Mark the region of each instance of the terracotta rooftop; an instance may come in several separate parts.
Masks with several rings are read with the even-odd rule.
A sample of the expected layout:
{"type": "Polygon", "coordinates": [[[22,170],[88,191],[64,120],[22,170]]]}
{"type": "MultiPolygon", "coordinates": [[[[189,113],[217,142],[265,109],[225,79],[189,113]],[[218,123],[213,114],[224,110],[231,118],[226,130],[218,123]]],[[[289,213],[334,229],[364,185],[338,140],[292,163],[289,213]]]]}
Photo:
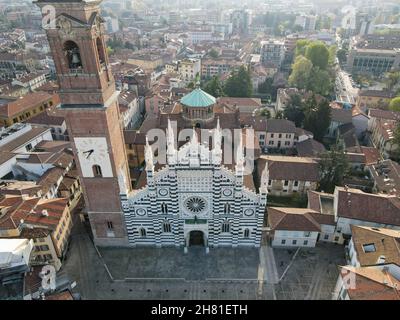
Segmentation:
{"type": "Polygon", "coordinates": [[[361,266],[366,266],[375,265],[381,263],[394,263],[400,266],[400,232],[392,229],[379,228],[351,225],[352,239],[357,256],[357,259],[361,266]],[[365,246],[370,246],[371,250],[364,249],[365,246]],[[385,261],[379,262],[380,257],[385,261]]]}
{"type": "Polygon", "coordinates": [[[257,98],[245,98],[227,97],[220,97],[219,99],[218,97],[218,102],[224,104],[238,106],[245,106],[260,107],[262,106],[261,99],[257,98]]]}
{"type": "Polygon", "coordinates": [[[28,123],[36,124],[52,126],[52,125],[57,126],[61,126],[65,121],[64,117],[57,116],[50,114],[47,113],[49,112],[43,112],[41,113],[36,115],[29,119],[28,123]]]}
{"type": "Polygon", "coordinates": [[[349,272],[355,276],[354,288],[348,288],[347,292],[351,300],[400,300],[400,282],[389,273],[382,269],[374,267],[365,267],[357,268],[350,266],[341,267],[341,271],[340,275],[344,278],[348,279],[349,275],[349,272]]]}
{"type": "Polygon", "coordinates": [[[381,158],[380,153],[378,149],[373,147],[357,146],[353,146],[355,147],[346,148],[346,151],[350,153],[360,153],[364,154],[365,160],[365,164],[367,165],[376,164],[381,158]]]}
{"type": "Polygon", "coordinates": [[[296,133],[296,128],[295,124],[291,121],[284,119],[269,119],[267,120],[266,121],[266,131],[269,133],[296,133]]]}
{"type": "Polygon", "coordinates": [[[296,144],[297,152],[300,157],[319,157],[322,153],[326,151],[326,150],[323,144],[319,142],[314,139],[307,139],[296,144]]]}
{"type": "MultiPolygon", "coordinates": [[[[7,117],[11,117],[24,111],[53,99],[55,100],[58,99],[58,95],[51,95],[46,92],[34,92],[14,101],[8,103],[4,105],[0,106],[0,116],[7,117]]],[[[57,102],[53,103],[57,105],[57,102]]]]}
{"type": "Polygon", "coordinates": [[[351,123],[352,121],[352,112],[351,110],[343,109],[331,108],[331,121],[335,121],[338,122],[342,124],[351,123]]]}
{"type": "Polygon", "coordinates": [[[315,181],[315,182],[319,180],[319,174],[318,163],[311,158],[301,157],[277,156],[273,156],[261,155],[258,161],[258,168],[260,176],[265,167],[266,163],[268,162],[269,175],[271,180],[282,180],[305,181],[315,181]]]}
{"type": "Polygon", "coordinates": [[[320,224],[319,224],[310,213],[317,214],[319,213],[310,209],[294,208],[268,207],[268,223],[272,230],[284,230],[299,231],[320,232],[321,230],[320,224]]]}
{"type": "Polygon", "coordinates": [[[369,109],[368,115],[371,117],[376,118],[384,119],[389,120],[400,120],[400,112],[386,110],[376,109],[369,109]]]}
{"type": "Polygon", "coordinates": [[[366,193],[358,189],[347,188],[343,187],[336,187],[335,191],[338,195],[337,214],[340,217],[354,219],[388,225],[393,225],[400,226],[400,199],[395,196],[391,196],[382,194],[372,194],[366,193]]]}
{"type": "Polygon", "coordinates": [[[21,223],[21,219],[26,224],[30,224],[45,227],[54,231],[59,222],[67,205],[68,200],[59,198],[46,200],[38,198],[24,198],[21,196],[17,196],[5,195],[0,200],[0,206],[2,213],[0,217],[0,229],[16,229],[21,223]],[[42,214],[43,210],[47,210],[48,215],[46,216],[42,214]]]}
{"type": "Polygon", "coordinates": [[[375,182],[376,187],[380,192],[392,195],[400,195],[400,165],[397,163],[389,159],[380,162],[376,164],[369,166],[370,172],[375,182]]]}

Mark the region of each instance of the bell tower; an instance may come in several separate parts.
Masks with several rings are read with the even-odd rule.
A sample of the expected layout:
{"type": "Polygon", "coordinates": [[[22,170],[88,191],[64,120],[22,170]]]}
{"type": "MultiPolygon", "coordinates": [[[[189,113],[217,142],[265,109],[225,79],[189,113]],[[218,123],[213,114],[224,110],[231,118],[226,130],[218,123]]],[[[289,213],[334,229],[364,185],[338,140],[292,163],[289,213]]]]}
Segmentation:
{"type": "Polygon", "coordinates": [[[100,4],[103,0],[36,0],[35,3],[42,8],[44,20],[48,19],[49,24],[45,27],[56,68],[59,86],[60,104],[57,108],[57,112],[65,117],[84,191],[84,195],[95,243],[102,246],[114,246],[127,245],[126,228],[120,199],[130,191],[130,177],[118,104],[118,95],[110,68],[104,37],[104,22],[100,14],[100,4]]]}

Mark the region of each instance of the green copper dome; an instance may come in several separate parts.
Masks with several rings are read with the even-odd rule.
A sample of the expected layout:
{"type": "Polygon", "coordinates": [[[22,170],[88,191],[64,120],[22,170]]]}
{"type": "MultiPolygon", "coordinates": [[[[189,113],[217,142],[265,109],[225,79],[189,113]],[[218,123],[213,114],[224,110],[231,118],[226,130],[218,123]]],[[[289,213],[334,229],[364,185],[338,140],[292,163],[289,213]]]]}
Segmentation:
{"type": "Polygon", "coordinates": [[[216,101],[215,97],[214,97],[200,89],[201,88],[197,88],[191,92],[183,97],[181,98],[180,102],[184,105],[188,107],[207,107],[216,103],[216,101]]]}

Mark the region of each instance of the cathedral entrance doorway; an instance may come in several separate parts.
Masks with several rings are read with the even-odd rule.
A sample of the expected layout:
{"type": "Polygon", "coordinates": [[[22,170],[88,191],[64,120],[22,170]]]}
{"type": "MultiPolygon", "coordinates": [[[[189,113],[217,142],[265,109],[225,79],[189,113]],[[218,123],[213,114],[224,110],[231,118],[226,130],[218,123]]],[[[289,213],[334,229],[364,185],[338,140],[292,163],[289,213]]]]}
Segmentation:
{"type": "Polygon", "coordinates": [[[205,244],[204,234],[202,231],[198,231],[194,230],[196,231],[191,231],[189,237],[189,246],[204,246],[205,244]]]}

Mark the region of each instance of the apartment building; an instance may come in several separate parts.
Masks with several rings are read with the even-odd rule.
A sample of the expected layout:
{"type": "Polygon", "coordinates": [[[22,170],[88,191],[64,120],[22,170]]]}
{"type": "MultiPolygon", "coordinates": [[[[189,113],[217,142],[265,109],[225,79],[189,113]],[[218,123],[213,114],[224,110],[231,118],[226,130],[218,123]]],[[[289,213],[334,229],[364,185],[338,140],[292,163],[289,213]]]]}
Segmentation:
{"type": "Polygon", "coordinates": [[[310,190],[316,190],[318,185],[319,175],[318,163],[312,158],[297,157],[266,155],[261,155],[257,162],[258,177],[261,177],[262,171],[267,165],[269,174],[268,187],[269,194],[276,196],[289,196],[295,194],[293,193],[306,194],[310,190]]]}
{"type": "Polygon", "coordinates": [[[269,39],[271,40],[263,41],[260,43],[261,47],[261,51],[260,52],[261,56],[261,60],[263,64],[273,64],[279,68],[280,68],[283,61],[285,57],[285,50],[284,41],[269,39]]]}
{"type": "Polygon", "coordinates": [[[19,122],[25,122],[30,120],[34,116],[43,112],[47,109],[57,105],[59,102],[59,97],[56,93],[52,95],[45,92],[34,92],[16,100],[7,103],[0,106],[0,123],[6,127],[19,122]]]}
{"type": "Polygon", "coordinates": [[[57,270],[61,267],[60,258],[62,258],[68,243],[68,239],[72,228],[72,221],[70,212],[67,203],[67,199],[42,199],[38,197],[26,197],[15,195],[3,195],[0,200],[0,209],[2,213],[0,220],[0,237],[7,238],[16,238],[30,236],[34,241],[35,245],[32,260],[37,264],[53,264],[57,270]]]}
{"type": "Polygon", "coordinates": [[[364,48],[354,48],[349,51],[346,65],[347,71],[353,74],[366,74],[379,76],[387,72],[399,70],[400,68],[400,49],[395,48],[393,49],[386,49],[364,48]]]}

